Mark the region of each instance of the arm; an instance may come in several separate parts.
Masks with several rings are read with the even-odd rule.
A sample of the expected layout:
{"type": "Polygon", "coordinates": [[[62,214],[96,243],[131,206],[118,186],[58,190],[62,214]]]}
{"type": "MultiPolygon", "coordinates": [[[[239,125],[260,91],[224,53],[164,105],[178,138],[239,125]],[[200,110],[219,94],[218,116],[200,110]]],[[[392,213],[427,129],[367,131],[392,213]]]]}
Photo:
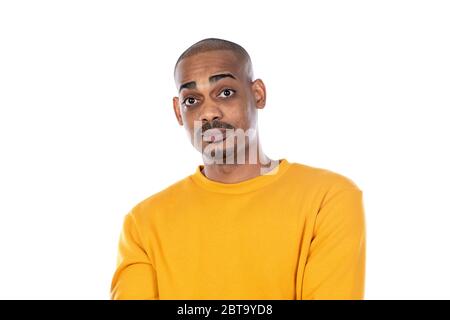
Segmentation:
{"type": "Polygon", "coordinates": [[[326,198],[317,215],[309,253],[304,272],[303,287],[301,291],[301,299],[336,300],[342,300],[346,299],[357,300],[364,299],[365,263],[365,248],[366,242],[364,210],[363,206],[362,191],[356,188],[341,190],[326,198]]]}
{"type": "Polygon", "coordinates": [[[133,215],[130,213],[125,216],[118,247],[117,266],[111,283],[110,296],[112,300],[129,300],[146,299],[153,300],[158,299],[158,293],[156,277],[156,272],[153,265],[143,247],[136,227],[136,223],[133,215]]]}

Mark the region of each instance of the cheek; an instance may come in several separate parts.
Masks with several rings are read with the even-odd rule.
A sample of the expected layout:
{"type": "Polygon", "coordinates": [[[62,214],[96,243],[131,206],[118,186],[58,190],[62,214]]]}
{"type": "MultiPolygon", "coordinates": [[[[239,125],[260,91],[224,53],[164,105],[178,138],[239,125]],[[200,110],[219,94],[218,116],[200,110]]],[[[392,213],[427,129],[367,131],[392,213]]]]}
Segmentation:
{"type": "Polygon", "coordinates": [[[188,135],[191,135],[192,127],[193,127],[193,123],[190,117],[187,113],[182,112],[181,115],[182,120],[183,122],[183,126],[188,135]]]}
{"type": "Polygon", "coordinates": [[[249,123],[249,127],[254,127],[256,126],[257,114],[258,110],[256,107],[255,101],[253,96],[250,92],[248,96],[247,95],[246,106],[246,119],[247,117],[249,123]]]}
{"type": "Polygon", "coordinates": [[[238,115],[237,116],[241,124],[241,128],[245,128],[246,129],[251,128],[255,126],[255,114],[256,110],[249,101],[242,101],[237,111],[238,115]]]}
{"type": "Polygon", "coordinates": [[[222,109],[224,113],[224,119],[230,121],[232,125],[242,128],[249,122],[249,107],[247,101],[245,97],[243,98],[240,97],[228,102],[223,104],[222,109]]]}
{"type": "Polygon", "coordinates": [[[185,111],[181,113],[184,125],[185,125],[186,129],[188,129],[192,128],[194,124],[193,122],[195,118],[194,113],[191,111],[185,111]]]}
{"type": "Polygon", "coordinates": [[[185,112],[183,118],[184,127],[191,139],[193,139],[195,132],[193,131],[198,130],[201,132],[202,121],[198,121],[197,115],[193,112],[185,112]],[[197,128],[196,125],[196,121],[197,123],[197,128]]]}

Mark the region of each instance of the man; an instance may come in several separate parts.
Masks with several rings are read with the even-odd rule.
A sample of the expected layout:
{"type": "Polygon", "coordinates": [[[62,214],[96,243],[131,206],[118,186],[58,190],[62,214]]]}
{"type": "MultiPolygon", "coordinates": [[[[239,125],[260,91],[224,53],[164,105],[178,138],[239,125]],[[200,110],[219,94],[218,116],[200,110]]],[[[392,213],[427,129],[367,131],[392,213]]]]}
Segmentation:
{"type": "Polygon", "coordinates": [[[194,147],[202,153],[204,164],[197,167],[194,173],[137,204],[125,217],[119,243],[117,266],[111,285],[111,299],[363,299],[365,271],[365,225],[362,192],[351,179],[331,171],[285,160],[272,160],[264,153],[258,138],[257,111],[265,106],[266,90],[262,79],[254,80],[251,59],[242,47],[230,41],[208,38],[194,44],[181,55],[175,66],[174,75],[179,96],[173,98],[173,108],[179,125],[184,126],[194,147]]]}

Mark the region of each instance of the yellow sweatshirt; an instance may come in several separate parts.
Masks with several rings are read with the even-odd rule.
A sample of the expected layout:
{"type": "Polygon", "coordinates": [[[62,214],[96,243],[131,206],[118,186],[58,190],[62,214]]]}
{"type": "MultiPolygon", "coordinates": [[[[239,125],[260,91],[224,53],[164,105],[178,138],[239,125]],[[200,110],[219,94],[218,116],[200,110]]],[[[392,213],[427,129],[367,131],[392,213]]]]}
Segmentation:
{"type": "Polygon", "coordinates": [[[199,165],[194,173],[140,202],[125,216],[118,246],[117,267],[113,276],[110,289],[111,299],[364,299],[366,233],[362,192],[354,182],[345,176],[328,170],[282,160],[272,172],[242,182],[230,184],[220,183],[207,178],[200,172],[204,165],[199,165]]]}

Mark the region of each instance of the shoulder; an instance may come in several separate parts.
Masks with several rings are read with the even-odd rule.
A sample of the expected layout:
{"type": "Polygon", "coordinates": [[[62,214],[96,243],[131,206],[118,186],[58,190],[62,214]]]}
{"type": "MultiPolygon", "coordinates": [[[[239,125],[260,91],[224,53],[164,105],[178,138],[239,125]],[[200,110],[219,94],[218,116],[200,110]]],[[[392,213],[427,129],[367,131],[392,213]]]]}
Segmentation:
{"type": "Polygon", "coordinates": [[[128,214],[133,216],[137,220],[141,221],[150,218],[150,215],[154,216],[163,211],[169,207],[176,202],[177,196],[182,192],[186,191],[189,187],[190,181],[188,176],[182,179],[177,181],[157,192],[140,201],[132,208],[128,214]]]}
{"type": "Polygon", "coordinates": [[[300,163],[292,162],[290,173],[290,178],[295,180],[306,188],[314,191],[318,191],[328,195],[345,190],[352,190],[356,192],[362,192],[362,191],[358,184],[351,178],[341,173],[325,168],[300,163]]]}
{"type": "Polygon", "coordinates": [[[337,229],[336,225],[345,226],[350,226],[356,230],[364,225],[363,193],[361,189],[355,181],[349,177],[341,173],[332,170],[298,163],[293,163],[292,175],[297,176],[298,180],[303,182],[305,193],[309,195],[312,202],[312,207],[311,216],[316,222],[316,229],[322,227],[329,230],[337,229]]]}

